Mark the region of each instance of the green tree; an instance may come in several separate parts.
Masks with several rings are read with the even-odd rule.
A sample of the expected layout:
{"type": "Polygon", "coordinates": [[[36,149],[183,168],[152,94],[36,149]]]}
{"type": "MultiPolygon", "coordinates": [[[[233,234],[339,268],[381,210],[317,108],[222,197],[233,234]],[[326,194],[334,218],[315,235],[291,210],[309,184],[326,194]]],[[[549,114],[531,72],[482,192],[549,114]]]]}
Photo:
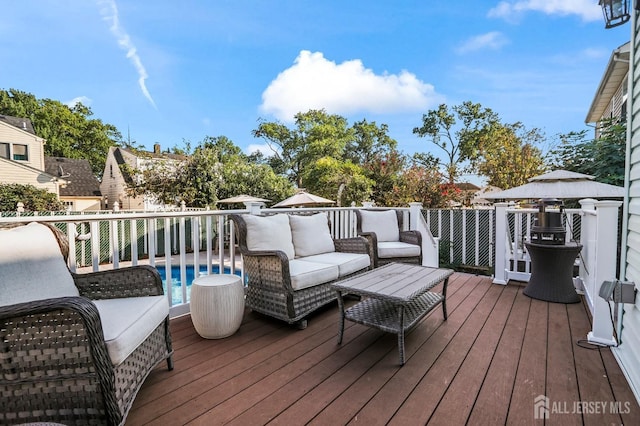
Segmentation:
{"type": "Polygon", "coordinates": [[[348,142],[352,140],[352,130],[348,126],[346,119],[338,115],[331,115],[322,110],[310,110],[305,113],[299,113],[295,115],[295,127],[291,130],[282,123],[261,121],[256,129],[252,131],[253,136],[264,140],[270,148],[273,154],[269,159],[269,163],[276,173],[287,175],[291,181],[299,187],[310,188],[303,180],[304,171],[306,167],[323,157],[342,158],[348,142]]]}
{"type": "Polygon", "coordinates": [[[18,202],[22,202],[25,211],[63,211],[64,207],[55,194],[44,189],[39,189],[32,185],[12,184],[0,184],[0,211],[11,212],[16,212],[18,202]]]}
{"type": "Polygon", "coordinates": [[[506,189],[526,184],[529,178],[536,176],[544,172],[546,167],[542,153],[538,146],[545,138],[538,129],[527,130],[521,123],[505,124],[495,122],[477,134],[477,138],[473,146],[473,153],[468,155],[473,168],[481,175],[487,177],[487,184],[506,189]]]}
{"type": "Polygon", "coordinates": [[[626,146],[626,122],[614,120],[603,120],[599,125],[600,133],[598,138],[587,140],[587,131],[576,132],[560,135],[560,144],[550,152],[549,161],[554,168],[559,168],[575,172],[591,175],[599,182],[620,186],[624,185],[626,146]]]}
{"type": "Polygon", "coordinates": [[[309,165],[305,170],[304,179],[309,185],[306,189],[313,193],[329,199],[336,200],[338,206],[347,206],[354,202],[358,204],[370,198],[372,192],[372,188],[375,182],[367,177],[362,167],[355,164],[349,160],[345,161],[340,160],[330,157],[324,157],[309,165]]]}
{"type": "Polygon", "coordinates": [[[433,208],[446,207],[446,198],[443,194],[441,189],[443,180],[443,176],[436,166],[430,168],[414,163],[403,171],[393,189],[387,196],[387,205],[394,206],[405,205],[412,202],[421,202],[424,208],[433,208]]]}
{"type": "Polygon", "coordinates": [[[105,123],[98,119],[90,118],[93,114],[90,108],[80,103],[70,107],[58,101],[49,99],[38,99],[32,94],[13,89],[0,90],[0,114],[31,119],[36,135],[43,138],[48,142],[44,145],[45,155],[72,158],[87,159],[91,165],[93,171],[98,177],[103,171],[109,146],[120,145],[122,138],[116,127],[105,123]]]}
{"type": "Polygon", "coordinates": [[[413,133],[421,137],[429,138],[430,142],[445,152],[447,159],[445,166],[449,184],[453,184],[461,172],[461,164],[468,159],[473,150],[473,146],[479,133],[485,129],[493,122],[498,121],[498,115],[488,108],[484,108],[479,104],[466,101],[459,105],[448,108],[446,104],[441,104],[437,109],[429,111],[422,116],[422,126],[413,128],[413,133]]]}

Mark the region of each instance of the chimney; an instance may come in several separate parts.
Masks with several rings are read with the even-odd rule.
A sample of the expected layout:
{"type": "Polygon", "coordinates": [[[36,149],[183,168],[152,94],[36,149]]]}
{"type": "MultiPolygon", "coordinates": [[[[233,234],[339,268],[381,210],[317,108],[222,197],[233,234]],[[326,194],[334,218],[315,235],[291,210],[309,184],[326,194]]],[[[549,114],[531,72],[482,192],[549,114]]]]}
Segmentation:
{"type": "Polygon", "coordinates": [[[154,146],[154,154],[161,154],[161,147],[159,143],[155,143],[154,146]]]}
{"type": "Polygon", "coordinates": [[[23,130],[27,130],[27,128],[26,121],[23,121],[22,124],[22,128],[23,130]]]}

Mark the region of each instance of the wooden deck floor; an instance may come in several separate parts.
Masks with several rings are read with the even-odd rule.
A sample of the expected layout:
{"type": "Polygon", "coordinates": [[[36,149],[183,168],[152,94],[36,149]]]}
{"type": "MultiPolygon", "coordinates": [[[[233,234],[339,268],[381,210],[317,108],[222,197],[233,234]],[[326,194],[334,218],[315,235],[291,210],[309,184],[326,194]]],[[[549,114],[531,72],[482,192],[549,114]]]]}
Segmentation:
{"type": "Polygon", "coordinates": [[[584,424],[589,425],[640,424],[640,409],[609,349],[590,350],[577,345],[590,329],[589,318],[583,304],[554,304],[531,299],[522,294],[522,286],[515,284],[505,286],[493,285],[489,278],[455,273],[450,282],[447,300],[449,318],[444,322],[441,308],[431,312],[406,338],[406,365],[399,367],[396,336],[347,322],[343,344],[337,345],[338,305],[332,305],[311,317],[307,330],[297,330],[248,311],[239,331],[228,339],[206,340],[197,335],[188,316],[172,320],[175,370],[168,373],[165,364],[151,373],[137,397],[126,425],[234,424],[239,425],[266,424],[282,425],[391,424],[397,425],[430,424],[456,425],[543,424],[543,420],[534,420],[534,397],[547,395],[550,414],[545,424],[584,424]]]}

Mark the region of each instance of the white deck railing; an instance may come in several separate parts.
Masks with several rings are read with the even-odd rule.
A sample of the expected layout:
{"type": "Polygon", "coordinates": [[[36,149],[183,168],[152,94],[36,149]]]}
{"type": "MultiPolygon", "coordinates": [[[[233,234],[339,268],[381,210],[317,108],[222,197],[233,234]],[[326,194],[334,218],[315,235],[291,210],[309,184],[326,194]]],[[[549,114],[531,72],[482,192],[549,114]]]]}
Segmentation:
{"type": "MultiPolygon", "coordinates": [[[[260,204],[249,204],[245,210],[207,210],[168,212],[130,212],[104,213],[81,215],[47,215],[8,217],[0,218],[0,222],[31,222],[35,221],[53,223],[65,232],[71,242],[68,262],[71,270],[78,273],[146,264],[162,269],[167,282],[172,284],[167,292],[172,318],[189,312],[190,286],[191,277],[215,273],[242,273],[241,256],[236,252],[234,223],[228,220],[228,215],[234,213],[238,214],[324,212],[328,213],[334,238],[347,238],[357,236],[355,208],[260,209],[260,204]]],[[[405,214],[404,229],[419,229],[423,231],[423,244],[425,264],[437,267],[437,241],[429,234],[421,214],[421,205],[417,203],[409,208],[400,208],[405,214]]]]}

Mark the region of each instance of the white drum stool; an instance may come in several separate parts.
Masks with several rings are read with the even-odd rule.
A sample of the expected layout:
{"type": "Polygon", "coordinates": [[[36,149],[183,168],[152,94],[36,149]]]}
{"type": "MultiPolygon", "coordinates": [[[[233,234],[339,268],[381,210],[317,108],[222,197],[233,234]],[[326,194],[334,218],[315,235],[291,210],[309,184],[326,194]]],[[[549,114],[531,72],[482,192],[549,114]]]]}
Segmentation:
{"type": "Polygon", "coordinates": [[[190,305],[192,322],[199,335],[204,338],[213,339],[228,337],[237,331],[241,324],[244,312],[244,288],[240,276],[229,274],[214,274],[197,277],[193,282],[191,288],[191,298],[190,305]]]}

